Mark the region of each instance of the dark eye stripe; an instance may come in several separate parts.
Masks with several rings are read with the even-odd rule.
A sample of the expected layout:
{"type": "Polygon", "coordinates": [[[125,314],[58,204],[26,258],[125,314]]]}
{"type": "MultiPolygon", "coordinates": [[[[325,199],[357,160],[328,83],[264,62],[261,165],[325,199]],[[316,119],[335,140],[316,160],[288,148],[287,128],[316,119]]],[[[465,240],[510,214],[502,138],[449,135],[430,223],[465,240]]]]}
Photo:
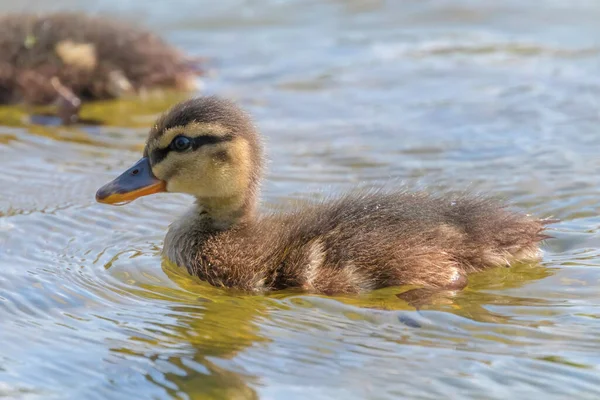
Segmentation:
{"type": "MultiPolygon", "coordinates": [[[[199,136],[194,138],[190,138],[192,145],[192,151],[197,149],[203,146],[203,145],[212,144],[229,141],[233,139],[233,135],[228,135],[221,136],[199,136]]],[[[152,150],[149,156],[151,165],[155,165],[159,163],[166,158],[170,151],[175,151],[171,148],[171,144],[166,148],[159,148],[152,150]]]]}
{"type": "Polygon", "coordinates": [[[171,150],[170,148],[166,148],[162,149],[161,148],[157,148],[157,149],[152,150],[149,155],[151,165],[155,165],[159,163],[166,158],[166,157],[171,150]]]}
{"type": "Polygon", "coordinates": [[[232,135],[226,135],[224,136],[202,136],[191,138],[192,146],[192,150],[195,150],[200,147],[207,144],[213,144],[232,140],[232,135]]]}

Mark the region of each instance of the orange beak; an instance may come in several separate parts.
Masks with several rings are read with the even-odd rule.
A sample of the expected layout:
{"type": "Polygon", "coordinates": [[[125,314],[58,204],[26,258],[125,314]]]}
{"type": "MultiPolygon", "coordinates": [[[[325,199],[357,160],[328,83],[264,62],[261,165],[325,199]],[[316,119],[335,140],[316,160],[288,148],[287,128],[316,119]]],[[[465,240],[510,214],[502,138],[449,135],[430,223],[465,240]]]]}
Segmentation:
{"type": "Polygon", "coordinates": [[[166,191],[166,182],[160,180],[153,175],[148,158],[144,157],[129,169],[112,181],[100,188],[96,194],[96,200],[101,203],[116,205],[124,205],[140,197],[152,194],[166,191]]]}

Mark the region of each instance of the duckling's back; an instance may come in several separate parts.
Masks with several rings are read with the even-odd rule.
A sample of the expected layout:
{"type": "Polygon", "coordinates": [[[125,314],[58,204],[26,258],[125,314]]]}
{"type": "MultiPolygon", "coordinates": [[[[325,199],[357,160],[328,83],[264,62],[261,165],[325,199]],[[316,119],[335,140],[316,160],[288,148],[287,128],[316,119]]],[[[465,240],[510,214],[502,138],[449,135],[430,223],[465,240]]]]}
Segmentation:
{"type": "Polygon", "coordinates": [[[411,284],[437,288],[460,289],[467,284],[466,274],[489,267],[536,260],[540,257],[539,242],[548,236],[542,234],[546,221],[510,211],[503,205],[488,198],[464,194],[435,196],[424,193],[365,191],[302,207],[283,215],[266,216],[252,224],[237,230],[223,232],[209,238],[200,249],[202,259],[211,264],[211,271],[219,276],[220,267],[225,267],[222,277],[227,278],[227,286],[236,286],[248,289],[279,289],[295,287],[322,293],[359,292],[389,286],[411,284]]]}

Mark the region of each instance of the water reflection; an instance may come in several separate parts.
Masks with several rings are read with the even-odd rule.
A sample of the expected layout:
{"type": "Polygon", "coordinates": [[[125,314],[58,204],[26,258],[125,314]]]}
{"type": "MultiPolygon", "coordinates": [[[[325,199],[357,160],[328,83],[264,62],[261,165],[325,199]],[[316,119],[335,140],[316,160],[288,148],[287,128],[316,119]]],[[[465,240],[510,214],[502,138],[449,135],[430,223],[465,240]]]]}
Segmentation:
{"type": "Polygon", "coordinates": [[[133,350],[131,345],[119,348],[110,348],[113,352],[126,356],[142,357],[151,363],[152,369],[144,375],[150,382],[163,388],[174,397],[184,394],[193,398],[197,396],[205,398],[255,399],[259,397],[249,384],[256,385],[260,380],[250,374],[225,368],[210,360],[221,359],[232,359],[241,351],[249,347],[256,346],[268,339],[259,335],[259,329],[256,322],[266,311],[268,302],[262,297],[242,295],[235,296],[194,279],[168,263],[164,261],[163,270],[169,278],[179,286],[180,290],[175,291],[162,285],[150,284],[140,284],[136,294],[152,300],[168,301],[168,311],[163,314],[172,321],[168,324],[159,323],[151,329],[145,330],[150,336],[131,336],[128,340],[137,343],[143,343],[147,349],[133,350]],[[154,337],[153,333],[159,333],[160,340],[154,337]]]}
{"type": "MultiPolygon", "coordinates": [[[[222,399],[235,399],[246,400],[259,398],[255,390],[249,386],[249,382],[257,381],[255,378],[225,369],[212,362],[200,352],[189,349],[191,354],[166,356],[164,352],[152,353],[137,353],[126,346],[126,348],[111,348],[110,351],[114,353],[115,358],[127,358],[136,357],[143,358],[152,367],[143,374],[149,384],[162,388],[167,393],[174,398],[186,397],[191,398],[222,399]]],[[[129,340],[138,340],[135,337],[129,340]]]]}

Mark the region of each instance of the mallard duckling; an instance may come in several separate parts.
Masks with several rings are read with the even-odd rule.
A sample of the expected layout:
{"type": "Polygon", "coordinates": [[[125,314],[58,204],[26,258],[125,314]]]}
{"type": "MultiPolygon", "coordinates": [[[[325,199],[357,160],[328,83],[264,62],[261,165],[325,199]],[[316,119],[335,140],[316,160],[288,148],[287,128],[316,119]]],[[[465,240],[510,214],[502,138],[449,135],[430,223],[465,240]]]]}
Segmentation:
{"type": "Polygon", "coordinates": [[[213,285],[255,291],[298,288],[317,293],[356,293],[384,287],[408,284],[441,289],[461,289],[467,284],[467,274],[490,267],[537,260],[540,256],[539,242],[547,237],[542,233],[547,221],[512,212],[490,199],[466,195],[433,195],[396,190],[373,190],[344,195],[280,214],[258,214],[257,199],[263,164],[261,139],[247,115],[233,103],[212,96],[185,101],[175,106],[158,120],[150,131],[142,159],[116,179],[99,189],[96,195],[97,201],[110,204],[122,204],[144,195],[165,191],[189,194],[196,197],[196,203],[186,214],[171,225],[166,236],[163,252],[167,259],[213,285]]]}
{"type": "Polygon", "coordinates": [[[127,23],[104,17],[86,15],[78,13],[59,13],[46,15],[11,14],[0,16],[0,103],[8,104],[23,103],[31,105],[48,105],[58,101],[58,114],[66,124],[76,121],[82,101],[116,98],[126,93],[135,93],[143,89],[162,88],[173,88],[179,90],[193,90],[195,86],[195,76],[200,73],[197,62],[187,58],[156,35],[127,23]]]}

